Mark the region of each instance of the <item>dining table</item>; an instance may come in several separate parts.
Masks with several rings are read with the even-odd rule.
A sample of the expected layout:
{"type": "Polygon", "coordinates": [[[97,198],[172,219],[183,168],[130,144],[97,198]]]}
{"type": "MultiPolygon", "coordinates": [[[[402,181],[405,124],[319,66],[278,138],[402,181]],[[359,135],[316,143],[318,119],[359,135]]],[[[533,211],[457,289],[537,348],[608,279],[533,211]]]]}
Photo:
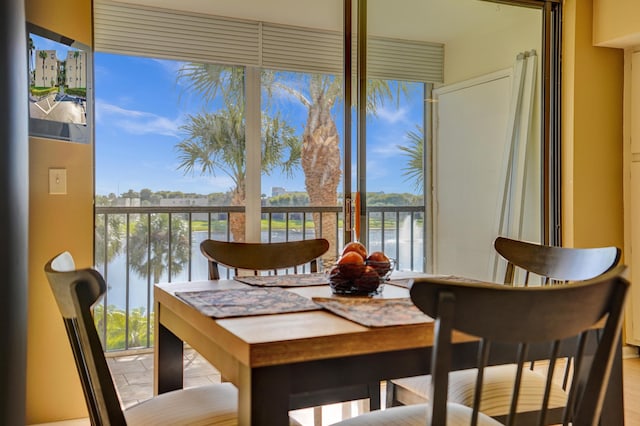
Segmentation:
{"type": "MultiPolygon", "coordinates": [[[[417,310],[409,300],[410,275],[393,275],[380,293],[371,297],[333,295],[328,283],[317,282],[307,285],[299,275],[264,278],[265,285],[260,285],[261,278],[214,280],[162,283],[154,285],[155,312],[154,393],[159,394],[183,387],[183,352],[185,343],[195,349],[219,371],[223,380],[233,383],[238,389],[238,425],[289,425],[289,410],[370,397],[372,410],[380,407],[380,381],[429,373],[435,321],[417,310]]],[[[613,366],[602,415],[608,425],[623,425],[622,378],[621,347],[613,366]]],[[[477,338],[455,331],[453,369],[472,368],[476,362],[477,338]]],[[[517,348],[506,346],[492,352],[489,364],[511,363],[516,359],[517,348]]],[[[532,360],[545,358],[547,349],[531,347],[528,354],[532,360]]]]}

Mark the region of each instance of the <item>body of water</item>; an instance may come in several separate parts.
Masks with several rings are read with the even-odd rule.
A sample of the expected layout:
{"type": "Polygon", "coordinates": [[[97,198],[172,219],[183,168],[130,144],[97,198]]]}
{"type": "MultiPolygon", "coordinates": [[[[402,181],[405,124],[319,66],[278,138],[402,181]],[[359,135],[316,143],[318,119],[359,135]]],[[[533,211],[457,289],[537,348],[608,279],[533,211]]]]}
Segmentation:
{"type": "MultiPolygon", "coordinates": [[[[131,309],[143,307],[147,313],[152,307],[153,301],[153,284],[130,268],[127,271],[126,254],[122,253],[113,259],[105,270],[101,271],[104,275],[108,285],[106,304],[124,310],[127,306],[131,309]],[[127,277],[130,282],[127,290],[127,277]]],[[[397,269],[423,271],[424,246],[421,227],[414,224],[412,245],[411,221],[405,221],[398,232],[394,229],[385,230],[383,237],[381,230],[370,230],[370,240],[368,246],[369,251],[382,251],[384,241],[384,252],[389,256],[397,259],[398,263],[397,269]]],[[[208,265],[199,248],[201,242],[208,237],[208,233],[204,231],[192,232],[191,257],[189,264],[180,272],[172,271],[172,276],[170,280],[166,270],[159,282],[176,282],[192,280],[208,280],[208,265]]],[[[271,242],[277,242],[286,241],[287,236],[285,232],[271,231],[271,242]]],[[[302,240],[302,232],[289,230],[289,240],[302,240]]],[[[211,233],[211,239],[227,240],[226,233],[211,233]]],[[[314,238],[314,232],[311,228],[307,233],[306,239],[314,238]]],[[[263,231],[262,241],[268,241],[268,231],[263,231]]],[[[226,276],[226,271],[223,267],[220,272],[222,276],[226,276]]],[[[340,233],[339,247],[343,246],[340,233]]]]}

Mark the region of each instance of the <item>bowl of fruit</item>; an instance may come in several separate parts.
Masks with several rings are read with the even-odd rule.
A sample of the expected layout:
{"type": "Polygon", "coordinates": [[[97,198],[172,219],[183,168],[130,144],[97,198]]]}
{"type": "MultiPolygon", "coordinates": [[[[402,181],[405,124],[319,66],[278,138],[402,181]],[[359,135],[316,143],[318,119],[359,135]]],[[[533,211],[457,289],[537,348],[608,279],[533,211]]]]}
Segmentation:
{"type": "Polygon", "coordinates": [[[333,293],[341,295],[373,295],[381,293],[384,283],[389,277],[393,269],[394,261],[379,250],[368,254],[366,247],[362,243],[356,242],[349,242],[343,249],[341,255],[334,266],[329,270],[329,283],[333,293]]]}

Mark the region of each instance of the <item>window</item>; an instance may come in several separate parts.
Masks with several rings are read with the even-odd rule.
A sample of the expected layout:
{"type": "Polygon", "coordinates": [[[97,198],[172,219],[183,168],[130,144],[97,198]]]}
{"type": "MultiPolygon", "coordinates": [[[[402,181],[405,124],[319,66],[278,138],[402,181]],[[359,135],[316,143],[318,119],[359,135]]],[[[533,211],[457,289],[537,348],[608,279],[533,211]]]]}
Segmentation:
{"type": "MultiPolygon", "coordinates": [[[[399,260],[400,268],[449,273],[447,259],[482,259],[459,273],[486,279],[491,269],[490,244],[498,229],[476,221],[500,210],[496,185],[480,179],[488,170],[504,183],[508,209],[525,202],[524,236],[540,239],[545,229],[541,182],[547,172],[542,153],[550,143],[541,123],[550,118],[542,72],[546,39],[540,37],[545,18],[541,9],[475,0],[437,4],[421,0],[401,8],[388,8],[389,2],[368,1],[368,38],[353,31],[353,40],[366,39],[366,96],[357,99],[357,44],[353,44],[352,104],[345,109],[342,16],[335,16],[327,23],[305,21],[314,11],[287,22],[275,18],[260,2],[232,1],[214,14],[177,11],[109,0],[94,1],[98,124],[96,130],[96,260],[114,285],[109,291],[105,319],[112,308],[125,310],[127,316],[148,314],[152,307],[149,289],[155,281],[205,278],[206,268],[196,247],[204,237],[273,241],[325,236],[332,240],[332,257],[352,234],[342,208],[355,191],[363,191],[364,234],[371,249],[382,249],[399,260]],[[494,111],[482,103],[482,89],[509,91],[519,53],[532,51],[538,56],[533,90],[525,97],[533,102],[528,127],[517,127],[517,135],[528,134],[526,197],[513,198],[512,178],[503,178],[506,124],[492,125],[501,147],[480,145],[485,130],[474,125],[490,122],[481,114],[494,111]],[[488,231],[468,247],[461,245],[461,228],[472,226],[488,231]],[[304,164],[303,142],[332,149],[305,157],[312,163],[304,164]],[[125,258],[139,243],[147,257],[125,258]],[[470,116],[456,113],[458,105],[475,105],[470,116]],[[456,138],[455,130],[476,129],[456,138]],[[436,9],[442,15],[426,26],[436,9]],[[468,182],[476,185],[471,193],[464,192],[468,182]],[[149,257],[156,249],[166,257],[149,257]],[[224,143],[233,141],[233,149],[223,149],[224,143]],[[474,162],[474,152],[486,160],[474,162]],[[108,209],[115,206],[122,209],[120,214],[108,209]],[[481,101],[464,102],[473,95],[481,101]],[[349,113],[356,119],[347,124],[349,113]]],[[[114,345],[120,348],[146,344],[122,339],[114,345]]],[[[509,96],[503,96],[499,108],[509,108],[509,96]]],[[[68,60],[68,73],[74,73],[76,62],[68,60]]],[[[327,8],[323,1],[310,7],[327,8]]],[[[78,72],[86,64],[79,57],[78,72]]]]}

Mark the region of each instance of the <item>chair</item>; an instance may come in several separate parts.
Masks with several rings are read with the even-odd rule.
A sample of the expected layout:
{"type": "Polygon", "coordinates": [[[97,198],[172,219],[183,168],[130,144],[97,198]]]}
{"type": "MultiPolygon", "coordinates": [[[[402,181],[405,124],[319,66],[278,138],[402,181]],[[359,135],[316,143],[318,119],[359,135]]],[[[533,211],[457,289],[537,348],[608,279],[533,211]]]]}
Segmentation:
{"type": "Polygon", "coordinates": [[[620,342],[623,307],[630,283],[620,276],[626,268],[620,265],[611,271],[594,279],[565,286],[516,287],[485,283],[427,278],[416,278],[410,291],[411,297],[417,307],[435,320],[431,366],[432,379],[428,391],[428,403],[395,407],[379,412],[373,412],[338,423],[342,426],[371,425],[448,425],[501,424],[484,414],[481,400],[484,393],[491,392],[484,381],[485,367],[511,349],[518,359],[517,372],[512,384],[513,393],[506,418],[506,425],[521,424],[518,411],[521,374],[528,368],[525,364],[543,349],[550,366],[544,378],[545,385],[539,399],[537,424],[545,424],[554,365],[558,356],[569,348],[575,348],[576,362],[562,422],[578,426],[598,424],[615,354],[620,342]],[[449,373],[454,353],[459,361],[462,355],[452,346],[451,337],[453,330],[478,337],[476,357],[469,354],[463,359],[475,360],[473,402],[470,407],[451,402],[451,377],[449,373]]]}
{"type": "MultiPolygon", "coordinates": [[[[318,272],[318,258],[328,251],[329,245],[328,240],[321,238],[308,240],[272,243],[259,243],[227,242],[208,239],[203,241],[200,246],[202,253],[209,261],[209,279],[215,280],[220,279],[219,264],[232,269],[236,275],[242,270],[248,270],[257,275],[262,271],[269,271],[277,274],[279,270],[293,268],[294,273],[298,273],[300,266],[310,264],[310,272],[318,272]]],[[[372,385],[357,389],[357,394],[353,394],[351,389],[341,390],[334,390],[331,394],[341,399],[359,399],[368,397],[371,402],[371,408],[379,408],[380,384],[372,385]]],[[[321,407],[314,407],[314,424],[322,424],[322,414],[321,407]]],[[[302,399],[301,406],[305,406],[314,398],[306,394],[302,399]]],[[[318,396],[324,400],[331,400],[331,396],[318,396]]],[[[292,404],[297,407],[297,403],[292,404]]]]}
{"type": "MultiPolygon", "coordinates": [[[[538,284],[547,285],[557,283],[565,283],[593,278],[608,271],[619,262],[621,251],[615,247],[589,248],[567,248],[541,245],[502,237],[498,237],[494,243],[495,250],[507,261],[504,283],[513,286],[518,267],[524,272],[523,285],[527,286],[534,283],[536,277],[541,279],[538,284]]],[[[516,372],[515,365],[503,365],[486,368],[484,382],[494,390],[491,394],[486,396],[486,406],[491,406],[484,412],[498,419],[504,419],[511,393],[510,383],[516,372]]],[[[430,379],[429,375],[391,380],[387,387],[387,405],[426,403],[430,379]]],[[[523,400],[521,404],[522,410],[536,409],[537,403],[535,396],[541,394],[544,388],[544,381],[540,374],[527,368],[523,376],[523,400]],[[531,404],[527,403],[528,395],[532,395],[531,404]]],[[[450,381],[452,392],[452,400],[467,405],[472,405],[472,371],[458,371],[452,373],[450,381]]],[[[557,422],[561,416],[566,399],[566,388],[570,370],[568,362],[562,385],[554,384],[551,396],[551,411],[548,417],[551,423],[557,422]]]]}
{"type": "Polygon", "coordinates": [[[230,383],[217,384],[174,391],[163,394],[122,411],[119,400],[94,323],[91,308],[105,294],[106,284],[100,273],[92,269],[84,269],[76,270],[72,256],[67,251],[49,261],[44,268],[58,306],[62,315],[80,378],[92,425],[152,425],[207,424],[237,425],[237,406],[238,394],[236,388],[230,383]]]}
{"type": "Polygon", "coordinates": [[[219,241],[208,239],[203,241],[200,246],[202,253],[209,261],[209,279],[215,280],[220,279],[218,264],[235,270],[236,276],[240,269],[251,270],[256,276],[261,271],[271,271],[276,275],[280,269],[294,268],[294,273],[298,273],[298,267],[310,263],[310,272],[318,272],[317,259],[329,250],[329,243],[325,238],[274,243],[252,243],[219,241]]]}
{"type": "Polygon", "coordinates": [[[543,284],[577,281],[593,278],[608,271],[618,264],[622,252],[618,247],[573,248],[547,246],[498,236],[494,243],[495,250],[507,261],[504,284],[514,285],[515,272],[517,267],[521,268],[525,273],[524,284],[529,284],[533,274],[543,278],[543,284]]]}

